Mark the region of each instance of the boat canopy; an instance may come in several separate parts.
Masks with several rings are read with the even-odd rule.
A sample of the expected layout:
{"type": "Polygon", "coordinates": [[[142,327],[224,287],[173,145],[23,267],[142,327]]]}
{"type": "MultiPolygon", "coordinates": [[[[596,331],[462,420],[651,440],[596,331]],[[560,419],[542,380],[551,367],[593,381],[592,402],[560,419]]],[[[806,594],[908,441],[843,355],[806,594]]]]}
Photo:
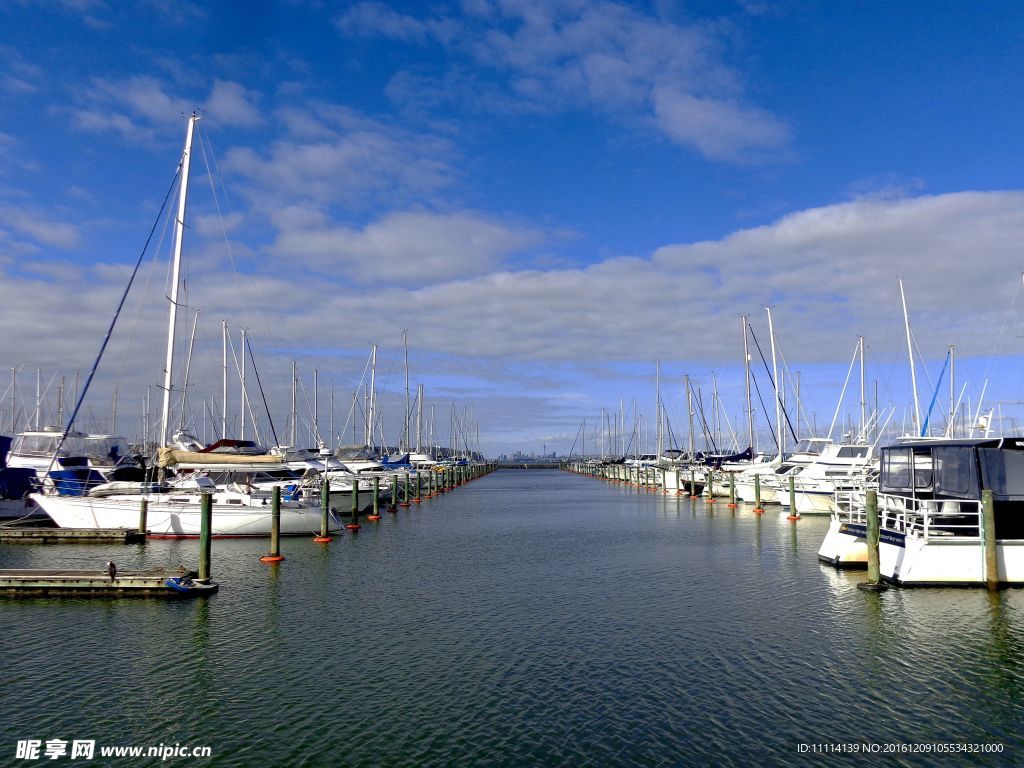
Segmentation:
{"type": "Polygon", "coordinates": [[[159,450],[157,464],[162,467],[183,466],[202,468],[206,467],[232,465],[275,465],[280,466],[284,463],[282,457],[268,454],[256,455],[247,455],[216,453],[206,453],[185,451],[164,447],[159,450]]]}

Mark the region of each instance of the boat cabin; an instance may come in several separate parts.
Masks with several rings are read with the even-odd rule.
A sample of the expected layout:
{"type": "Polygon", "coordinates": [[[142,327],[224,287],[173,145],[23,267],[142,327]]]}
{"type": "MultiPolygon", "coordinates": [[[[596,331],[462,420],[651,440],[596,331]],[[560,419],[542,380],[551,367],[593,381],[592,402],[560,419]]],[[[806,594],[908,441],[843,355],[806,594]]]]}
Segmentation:
{"type": "Polygon", "coordinates": [[[991,490],[993,494],[997,537],[1001,539],[1024,539],[1024,438],[1000,438],[996,439],[961,439],[912,441],[882,448],[879,481],[879,495],[913,499],[916,507],[930,510],[934,519],[946,519],[951,531],[955,530],[956,517],[977,517],[969,512],[978,508],[983,490],[991,490]]]}

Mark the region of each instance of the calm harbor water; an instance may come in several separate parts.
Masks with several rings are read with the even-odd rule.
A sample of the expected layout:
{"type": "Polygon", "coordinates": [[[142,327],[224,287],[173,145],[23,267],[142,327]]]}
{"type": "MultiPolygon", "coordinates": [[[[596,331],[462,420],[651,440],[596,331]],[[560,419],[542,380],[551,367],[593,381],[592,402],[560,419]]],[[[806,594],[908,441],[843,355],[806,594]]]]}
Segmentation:
{"type": "MultiPolygon", "coordinates": [[[[18,739],[96,740],[96,745],[211,746],[212,758],[170,758],[164,763],[216,766],[379,766],[1022,765],[1024,755],[1024,591],[892,590],[878,596],[855,589],[865,574],[837,572],[815,560],[828,520],[808,517],[793,525],[771,507],[765,515],[630,489],[557,471],[500,471],[320,546],[306,539],[284,539],[281,566],[261,565],[268,541],[215,541],[212,569],[222,591],[208,600],[8,600],[0,603],[4,685],[0,686],[0,765],[87,764],[84,760],[14,760],[18,739]],[[1001,744],[1000,754],[871,754],[863,750],[933,744],[1001,744]],[[814,752],[814,745],[847,745],[861,752],[814,752]]],[[[99,567],[112,557],[122,569],[197,564],[196,542],[155,541],[131,546],[1,546],[0,567],[99,567]]],[[[91,764],[159,764],[159,758],[97,758],[91,764]]]]}

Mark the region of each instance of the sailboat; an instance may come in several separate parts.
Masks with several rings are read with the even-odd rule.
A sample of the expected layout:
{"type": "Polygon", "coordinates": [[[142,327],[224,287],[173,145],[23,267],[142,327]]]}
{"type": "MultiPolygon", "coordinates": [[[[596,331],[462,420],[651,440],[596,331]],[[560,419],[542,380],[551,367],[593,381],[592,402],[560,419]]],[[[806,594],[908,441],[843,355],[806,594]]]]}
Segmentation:
{"type": "MultiPolygon", "coordinates": [[[[212,535],[222,537],[269,536],[272,522],[270,492],[218,487],[203,473],[213,468],[245,472],[252,460],[264,457],[204,454],[173,449],[169,442],[170,407],[175,351],[175,328],[192,143],[196,123],[200,118],[194,113],[189,119],[184,150],[179,168],[181,178],[175,232],[162,413],[162,447],[158,458],[159,478],[155,483],[106,483],[71,496],[51,481],[44,480],[43,490],[30,496],[60,527],[81,528],[134,528],[139,525],[141,504],[147,503],[147,528],[152,537],[192,537],[200,534],[200,503],[203,495],[212,495],[212,535]],[[175,467],[184,470],[178,477],[169,479],[169,474],[175,467]]],[[[305,534],[321,530],[321,511],[315,502],[300,499],[281,502],[280,534],[305,534]]],[[[343,521],[333,514],[329,516],[329,530],[340,530],[343,521]]],[[[263,469],[272,462],[263,460],[263,469]]],[[[86,394],[82,391],[78,407],[86,394]]]]}

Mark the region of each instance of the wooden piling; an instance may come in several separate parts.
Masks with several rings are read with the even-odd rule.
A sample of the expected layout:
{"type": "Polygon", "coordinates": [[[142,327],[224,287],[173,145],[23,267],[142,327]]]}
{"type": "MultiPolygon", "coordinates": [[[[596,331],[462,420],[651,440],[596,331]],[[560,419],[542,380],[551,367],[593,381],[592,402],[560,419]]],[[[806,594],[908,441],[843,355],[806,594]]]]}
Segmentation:
{"type": "Polygon", "coordinates": [[[372,504],[372,514],[367,518],[370,520],[380,520],[379,505],[380,483],[380,478],[376,475],[373,479],[372,504]]]}
{"type": "Polygon", "coordinates": [[[140,503],[140,511],[138,532],[143,535],[147,534],[148,526],[147,520],[148,516],[148,499],[143,498],[140,503]]]}
{"type": "Polygon", "coordinates": [[[211,541],[213,496],[209,493],[202,493],[200,507],[201,514],[199,548],[199,565],[197,582],[209,583],[211,576],[211,541]]]}
{"type": "Polygon", "coordinates": [[[281,490],[280,486],[275,485],[272,489],[271,502],[271,534],[270,553],[259,560],[266,563],[280,562],[285,559],[280,553],[280,530],[281,490]]]}
{"type": "Polygon", "coordinates": [[[410,507],[410,487],[409,489],[410,481],[410,472],[403,472],[403,482],[402,499],[398,506],[405,507],[410,507]]]}
{"type": "Polygon", "coordinates": [[[987,589],[996,590],[999,586],[997,547],[997,534],[995,521],[993,492],[989,489],[982,491],[982,516],[981,537],[983,542],[985,581],[987,589]]]}
{"type": "Polygon", "coordinates": [[[737,506],[736,500],[735,479],[735,472],[729,471],[729,485],[730,501],[728,505],[729,508],[736,508],[737,506]]]}
{"type": "Polygon", "coordinates": [[[791,474],[788,479],[789,487],[790,515],[786,518],[791,521],[795,521],[799,519],[799,515],[796,509],[795,494],[795,477],[791,474]]]}
{"type": "Polygon", "coordinates": [[[320,503],[321,507],[321,528],[319,536],[314,537],[314,542],[323,543],[331,541],[329,534],[329,504],[330,488],[329,481],[325,473],[322,480],[320,503]]]}
{"type": "Polygon", "coordinates": [[[754,478],[755,508],[753,511],[756,514],[761,514],[764,512],[761,501],[761,496],[760,475],[755,473],[754,478]]]}
{"type": "Polygon", "coordinates": [[[878,592],[885,591],[888,587],[881,581],[879,551],[880,526],[877,502],[877,490],[871,489],[866,491],[865,498],[866,530],[866,539],[868,559],[868,581],[859,583],[857,588],[867,591],[874,591],[878,592]]]}

